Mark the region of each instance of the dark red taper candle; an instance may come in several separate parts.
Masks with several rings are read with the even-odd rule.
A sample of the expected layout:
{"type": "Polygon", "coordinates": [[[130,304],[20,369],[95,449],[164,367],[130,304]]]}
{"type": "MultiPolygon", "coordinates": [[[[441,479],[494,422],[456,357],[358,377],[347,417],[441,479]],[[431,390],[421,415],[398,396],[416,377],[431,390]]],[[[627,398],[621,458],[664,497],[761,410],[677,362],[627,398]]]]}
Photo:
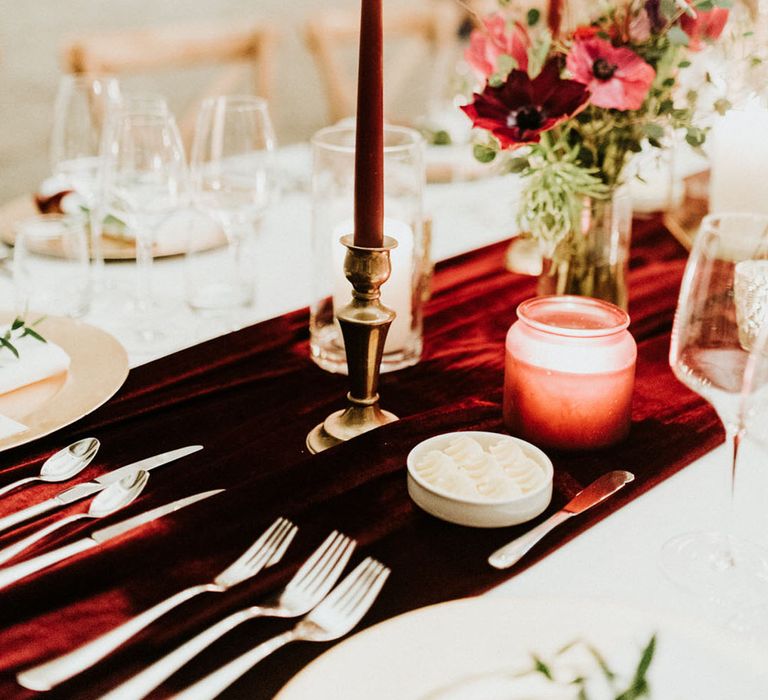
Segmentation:
{"type": "Polygon", "coordinates": [[[354,242],[357,247],[382,247],[383,241],[384,182],[383,175],[384,140],[383,127],[383,59],[382,0],[362,0],[359,54],[355,164],[354,219],[354,242]]]}

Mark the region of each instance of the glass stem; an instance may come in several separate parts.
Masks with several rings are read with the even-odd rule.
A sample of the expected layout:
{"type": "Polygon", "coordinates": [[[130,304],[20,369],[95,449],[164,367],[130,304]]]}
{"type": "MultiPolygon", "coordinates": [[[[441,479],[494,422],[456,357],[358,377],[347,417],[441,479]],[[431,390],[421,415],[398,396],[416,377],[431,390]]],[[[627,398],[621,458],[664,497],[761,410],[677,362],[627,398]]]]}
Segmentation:
{"type": "Polygon", "coordinates": [[[139,222],[135,229],[137,276],[136,301],[137,310],[142,314],[150,312],[152,304],[152,275],[153,253],[152,247],[153,239],[152,233],[146,223],[139,222]]]}
{"type": "Polygon", "coordinates": [[[90,252],[91,258],[93,287],[96,291],[100,290],[104,281],[104,261],[101,237],[102,231],[102,214],[101,207],[94,203],[89,209],[90,252]]]}
{"type": "MultiPolygon", "coordinates": [[[[731,454],[730,467],[728,475],[728,500],[724,514],[724,525],[723,530],[728,541],[733,534],[735,509],[735,496],[738,456],[742,440],[745,434],[744,427],[732,428],[727,428],[727,437],[731,445],[731,454]]],[[[726,557],[728,566],[735,566],[732,548],[729,543],[727,547],[726,557]]]]}

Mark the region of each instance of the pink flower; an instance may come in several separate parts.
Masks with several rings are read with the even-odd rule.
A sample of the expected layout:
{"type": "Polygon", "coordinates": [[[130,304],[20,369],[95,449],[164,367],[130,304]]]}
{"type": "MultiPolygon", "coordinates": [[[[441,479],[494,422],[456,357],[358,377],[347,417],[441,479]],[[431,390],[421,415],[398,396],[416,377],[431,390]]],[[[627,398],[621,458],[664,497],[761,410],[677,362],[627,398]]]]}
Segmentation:
{"type": "Polygon", "coordinates": [[[714,8],[707,11],[696,10],[696,18],[692,17],[686,13],[680,19],[680,26],[689,37],[689,49],[696,52],[702,48],[702,40],[716,40],[721,35],[729,16],[729,11],[725,8],[714,8]]]}
{"type": "Polygon", "coordinates": [[[498,87],[487,85],[481,94],[475,94],[473,103],[460,108],[473,120],[473,126],[490,131],[499,141],[502,149],[513,149],[523,144],[539,142],[541,133],[550,129],[572,116],[586,105],[589,95],[585,86],[573,80],[560,79],[559,61],[553,58],[543,68],[539,75],[532,80],[526,72],[512,69],[504,84],[498,87]]]}
{"type": "Polygon", "coordinates": [[[484,20],[484,29],[473,31],[470,38],[470,44],[465,53],[465,58],[481,79],[485,80],[496,73],[498,69],[498,58],[503,55],[509,56],[515,60],[517,69],[526,71],[528,66],[528,49],[530,45],[529,37],[521,25],[516,23],[510,26],[501,14],[495,13],[484,20]]]}
{"type": "Polygon", "coordinates": [[[655,78],[655,69],[630,49],[612,46],[608,41],[595,37],[594,38],[575,41],[566,59],[566,65],[575,80],[588,86],[591,94],[590,102],[599,107],[617,109],[622,111],[640,109],[655,78]]]}
{"type": "Polygon", "coordinates": [[[640,44],[649,40],[651,36],[652,28],[651,20],[648,13],[645,9],[641,9],[629,22],[628,31],[629,37],[632,42],[640,44]]]}

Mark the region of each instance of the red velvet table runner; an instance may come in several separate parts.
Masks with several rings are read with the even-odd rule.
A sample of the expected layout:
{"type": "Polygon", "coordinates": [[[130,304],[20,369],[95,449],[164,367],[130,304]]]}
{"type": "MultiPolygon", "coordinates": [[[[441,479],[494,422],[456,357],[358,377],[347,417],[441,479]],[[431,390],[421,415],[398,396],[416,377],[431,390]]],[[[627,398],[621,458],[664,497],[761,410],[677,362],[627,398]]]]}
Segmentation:
{"type": "MultiPolygon", "coordinates": [[[[456,429],[500,430],[504,339],[518,303],[534,293],[535,281],[503,270],[504,243],[455,258],[439,267],[426,313],[424,359],[415,367],[382,377],[383,403],[402,420],[312,457],[303,446],[307,431],[344,401],[346,378],[321,371],[307,357],[307,310],[299,311],[189,349],[132,371],[123,389],[109,403],[75,425],[30,446],[4,453],[0,484],[36,472],[43,457],[76,438],[92,434],[103,442],[99,457],[83,478],[157,452],[199,441],[206,450],[155,471],[138,502],[109,522],[204,489],[226,487],[228,491],[0,591],[0,698],[33,696],[13,682],[15,672],[79,645],[182,588],[209,580],[238,556],[278,514],[292,518],[301,529],[282,563],[226,594],[204,594],[168,615],[92,669],[47,696],[86,699],[98,696],[211,623],[285,584],[303,560],[334,528],[358,539],[359,548],[352,562],[373,554],[394,571],[379,600],[360,628],[417,607],[485,591],[521,571],[715,446],[723,438],[716,417],[706,404],[676,381],[667,364],[669,334],[685,253],[655,220],[636,223],[630,277],[632,327],[639,349],[632,431],[625,444],[597,453],[552,455],[556,470],[553,501],[544,518],[600,474],[619,467],[636,473],[636,481],[604,504],[561,526],[515,567],[502,573],[486,565],[487,554],[533,525],[483,531],[450,525],[423,513],[408,499],[404,461],[409,450],[425,437],[456,429]]],[[[230,633],[152,695],[164,698],[291,623],[258,619],[230,633]]],[[[268,698],[328,644],[294,644],[264,661],[225,693],[226,698],[268,698]]],[[[0,501],[0,515],[58,492],[61,486],[43,484],[0,501]]],[[[48,540],[48,548],[94,530],[86,522],[48,540]]],[[[0,538],[0,547],[59,516],[60,512],[0,538]]]]}

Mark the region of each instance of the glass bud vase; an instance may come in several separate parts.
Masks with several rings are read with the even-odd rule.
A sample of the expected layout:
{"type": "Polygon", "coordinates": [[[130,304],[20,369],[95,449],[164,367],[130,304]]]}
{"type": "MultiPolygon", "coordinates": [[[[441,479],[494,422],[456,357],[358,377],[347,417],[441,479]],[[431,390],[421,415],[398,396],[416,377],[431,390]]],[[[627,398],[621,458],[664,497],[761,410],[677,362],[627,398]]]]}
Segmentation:
{"type": "Polygon", "coordinates": [[[628,305],[628,291],[627,280],[632,218],[632,204],[630,195],[627,187],[618,187],[605,199],[585,198],[578,227],[563,239],[554,249],[544,254],[543,267],[538,283],[538,295],[573,295],[593,297],[610,302],[626,310],[628,305]]]}

